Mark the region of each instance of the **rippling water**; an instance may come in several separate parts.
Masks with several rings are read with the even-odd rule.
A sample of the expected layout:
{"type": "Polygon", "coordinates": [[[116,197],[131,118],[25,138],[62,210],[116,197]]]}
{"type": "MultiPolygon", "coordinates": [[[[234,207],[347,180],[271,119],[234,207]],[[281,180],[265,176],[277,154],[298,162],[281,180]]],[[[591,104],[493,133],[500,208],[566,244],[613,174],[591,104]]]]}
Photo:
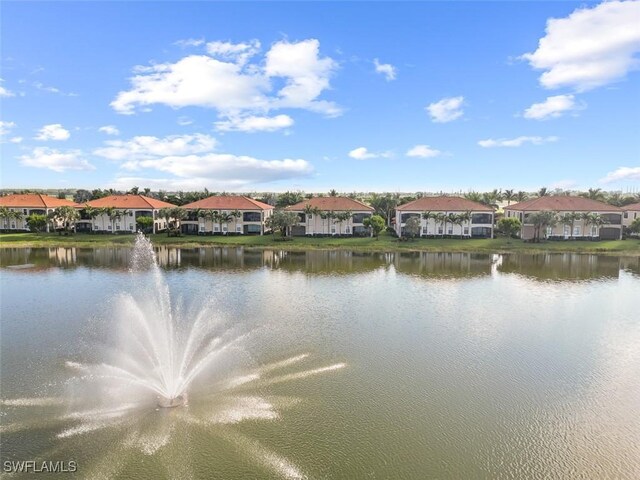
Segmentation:
{"type": "Polygon", "coordinates": [[[103,428],[61,435],[82,424],[72,413],[67,395],[68,362],[89,362],[100,358],[102,340],[110,333],[116,295],[133,288],[128,270],[130,249],[0,249],[1,460],[75,460],[81,478],[625,478],[640,479],[640,258],[569,254],[507,255],[414,253],[362,254],[340,251],[287,252],[234,249],[156,249],[171,292],[187,310],[209,301],[221,319],[258,332],[245,345],[245,353],[224,366],[239,393],[204,399],[192,394],[187,408],[168,411],[109,412],[103,428]],[[109,418],[124,420],[118,428],[109,418]],[[261,382],[251,380],[260,371],[261,382]]]}

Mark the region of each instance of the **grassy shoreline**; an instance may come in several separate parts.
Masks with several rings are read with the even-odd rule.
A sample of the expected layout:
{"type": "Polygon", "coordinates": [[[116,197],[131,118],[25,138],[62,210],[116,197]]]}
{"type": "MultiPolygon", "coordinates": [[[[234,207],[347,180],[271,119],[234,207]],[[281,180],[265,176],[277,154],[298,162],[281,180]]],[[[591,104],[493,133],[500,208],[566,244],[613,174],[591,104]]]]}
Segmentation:
{"type": "MultiPolygon", "coordinates": [[[[498,238],[494,239],[419,239],[401,242],[387,234],[381,235],[379,240],[371,238],[317,238],[297,237],[289,241],[279,241],[271,235],[261,236],[196,236],[168,237],[164,234],[151,235],[152,242],[156,245],[187,248],[206,247],[242,247],[250,249],[274,249],[294,251],[309,250],[347,250],[365,252],[421,251],[438,252],[501,253],[515,252],[530,253],[586,253],[608,255],[640,256],[640,240],[600,241],[557,241],[534,244],[515,239],[498,238]]],[[[134,235],[106,235],[78,234],[71,236],[61,236],[57,234],[11,233],[0,235],[0,248],[76,247],[84,248],[105,247],[130,247],[134,240],[134,235]]]]}

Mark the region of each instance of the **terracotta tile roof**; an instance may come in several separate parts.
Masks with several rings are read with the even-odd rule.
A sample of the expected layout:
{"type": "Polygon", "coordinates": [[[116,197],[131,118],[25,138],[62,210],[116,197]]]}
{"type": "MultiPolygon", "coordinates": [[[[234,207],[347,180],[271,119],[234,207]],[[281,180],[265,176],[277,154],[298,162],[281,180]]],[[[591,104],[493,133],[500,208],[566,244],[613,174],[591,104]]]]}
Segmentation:
{"type": "Polygon", "coordinates": [[[622,207],[622,210],[625,211],[640,211],[640,203],[636,203],[634,204],[626,205],[622,207]]]}
{"type": "Polygon", "coordinates": [[[0,197],[0,206],[26,208],[55,208],[63,206],[70,206],[78,208],[82,206],[74,202],[64,199],[60,199],[46,195],[40,194],[14,194],[0,197]]]}
{"type": "Polygon", "coordinates": [[[233,195],[224,195],[222,196],[213,196],[182,206],[182,208],[191,209],[233,210],[269,210],[274,208],[267,204],[250,198],[245,196],[233,195]]]}
{"type": "Polygon", "coordinates": [[[578,196],[543,196],[505,207],[504,210],[533,211],[549,210],[554,211],[588,211],[592,212],[603,211],[613,212],[614,211],[622,211],[621,208],[598,201],[578,196]]]}
{"type": "Polygon", "coordinates": [[[127,194],[125,195],[113,195],[94,200],[87,202],[89,206],[97,208],[107,208],[109,207],[127,209],[156,209],[176,207],[175,205],[159,200],[141,195],[135,195],[127,194]]]}
{"type": "Polygon", "coordinates": [[[286,210],[299,211],[303,211],[306,205],[310,205],[314,208],[317,208],[324,211],[364,211],[371,212],[375,210],[372,207],[354,199],[346,197],[335,197],[329,196],[327,197],[314,197],[290,206],[286,207],[286,210]]]}
{"type": "Polygon", "coordinates": [[[493,212],[492,208],[482,204],[467,199],[462,197],[452,196],[438,196],[434,197],[423,197],[403,205],[399,206],[396,210],[401,211],[447,211],[451,212],[458,211],[474,211],[493,212]]]}

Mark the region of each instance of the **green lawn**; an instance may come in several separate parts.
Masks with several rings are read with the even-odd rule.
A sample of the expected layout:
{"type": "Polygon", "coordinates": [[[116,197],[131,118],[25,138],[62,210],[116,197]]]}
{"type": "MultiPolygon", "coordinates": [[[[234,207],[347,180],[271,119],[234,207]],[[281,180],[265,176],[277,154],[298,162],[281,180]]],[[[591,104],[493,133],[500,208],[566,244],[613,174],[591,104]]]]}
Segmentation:
{"type": "MultiPolygon", "coordinates": [[[[192,247],[214,245],[242,246],[257,248],[274,248],[290,250],[325,249],[340,249],[360,251],[418,251],[459,252],[480,252],[497,253],[513,251],[520,252],[571,252],[640,255],[640,240],[603,241],[599,242],[580,241],[548,242],[537,244],[525,243],[519,240],[501,238],[464,240],[452,239],[422,239],[400,242],[389,234],[382,234],[379,240],[371,238],[317,238],[297,237],[292,240],[283,242],[272,236],[194,236],[168,237],[164,234],[151,235],[153,243],[159,245],[192,247]]],[[[0,248],[25,247],[75,246],[80,247],[117,246],[129,246],[134,240],[134,235],[128,235],[76,234],[72,236],[62,236],[57,234],[35,233],[10,233],[0,235],[0,248]]]]}

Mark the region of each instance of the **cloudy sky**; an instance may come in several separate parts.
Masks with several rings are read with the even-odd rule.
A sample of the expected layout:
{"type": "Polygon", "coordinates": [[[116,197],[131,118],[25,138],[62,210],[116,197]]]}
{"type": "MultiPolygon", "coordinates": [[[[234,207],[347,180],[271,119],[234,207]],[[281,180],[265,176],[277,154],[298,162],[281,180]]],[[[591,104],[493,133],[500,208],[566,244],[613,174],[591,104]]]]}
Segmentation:
{"type": "Polygon", "coordinates": [[[626,189],[640,190],[640,1],[580,2],[493,2],[216,3],[190,2],[6,2],[2,4],[0,74],[2,187],[138,187],[240,191],[301,189],[309,191],[341,190],[445,191],[499,188],[536,189],[540,187],[626,189]]]}

